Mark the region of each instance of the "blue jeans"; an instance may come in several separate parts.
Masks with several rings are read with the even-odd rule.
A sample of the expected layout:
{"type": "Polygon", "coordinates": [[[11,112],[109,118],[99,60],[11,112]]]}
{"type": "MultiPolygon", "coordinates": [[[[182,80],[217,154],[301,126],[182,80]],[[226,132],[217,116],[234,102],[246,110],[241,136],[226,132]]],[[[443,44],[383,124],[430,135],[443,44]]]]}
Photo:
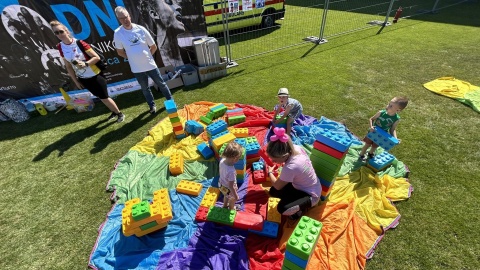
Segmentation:
{"type": "Polygon", "coordinates": [[[150,89],[148,86],[148,77],[152,78],[152,79],[159,88],[162,93],[167,100],[173,99],[171,93],[168,87],[162,78],[158,68],[156,68],[145,72],[133,73],[139,83],[146,100],[151,109],[151,107],[155,106],[154,98],[150,89]]]}

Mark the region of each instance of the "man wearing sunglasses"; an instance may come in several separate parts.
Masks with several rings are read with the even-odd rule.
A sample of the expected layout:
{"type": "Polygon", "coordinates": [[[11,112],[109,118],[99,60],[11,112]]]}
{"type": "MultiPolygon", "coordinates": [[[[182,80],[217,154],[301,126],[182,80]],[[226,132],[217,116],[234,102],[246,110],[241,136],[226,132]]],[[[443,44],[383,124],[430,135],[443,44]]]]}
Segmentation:
{"type": "Polygon", "coordinates": [[[171,93],[168,87],[162,78],[159,70],[155,62],[153,55],[157,49],[157,47],[151,35],[144,27],[131,22],[130,16],[128,12],[124,7],[118,6],[115,10],[116,15],[121,24],[121,26],[116,29],[114,35],[114,45],[117,51],[118,55],[129,60],[131,70],[139,83],[150,109],[151,114],[156,114],[156,107],[153,95],[148,85],[148,80],[149,76],[153,80],[167,100],[173,99],[171,93]]]}

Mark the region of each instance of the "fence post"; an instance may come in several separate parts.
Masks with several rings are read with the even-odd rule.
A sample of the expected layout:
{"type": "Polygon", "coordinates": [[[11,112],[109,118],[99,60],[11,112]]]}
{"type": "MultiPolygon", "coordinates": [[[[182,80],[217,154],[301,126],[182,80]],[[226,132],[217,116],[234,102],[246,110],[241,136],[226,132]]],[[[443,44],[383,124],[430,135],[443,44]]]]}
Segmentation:
{"type": "Polygon", "coordinates": [[[388,10],[385,17],[384,24],[383,22],[382,26],[376,34],[380,34],[385,27],[386,25],[387,27],[388,23],[389,16],[391,12],[393,7],[394,1],[397,1],[395,0],[391,0],[389,6],[388,10]]]}
{"type": "Polygon", "coordinates": [[[224,39],[225,43],[226,57],[227,65],[229,65],[231,61],[231,57],[230,38],[228,24],[228,13],[226,14],[227,8],[228,10],[227,0],[222,0],[221,3],[222,18],[223,30],[224,39]]]}
{"type": "Polygon", "coordinates": [[[324,31],[326,23],[327,14],[329,6],[329,0],[325,0],[324,10],[323,11],[322,18],[322,22],[320,30],[319,38],[317,42],[317,44],[324,43],[324,37],[323,39],[324,31]]]}

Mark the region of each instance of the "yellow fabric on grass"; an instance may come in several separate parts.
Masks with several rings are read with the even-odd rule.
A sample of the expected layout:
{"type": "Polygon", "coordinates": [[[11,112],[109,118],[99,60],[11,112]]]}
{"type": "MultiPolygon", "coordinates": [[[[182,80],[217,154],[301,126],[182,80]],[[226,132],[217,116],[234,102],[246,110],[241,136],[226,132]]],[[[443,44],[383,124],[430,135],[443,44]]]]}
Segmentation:
{"type": "Polygon", "coordinates": [[[453,77],[442,77],[437,79],[430,82],[424,84],[423,86],[427,89],[431,91],[448,97],[455,98],[464,98],[466,93],[468,93],[480,89],[480,87],[476,86],[464,81],[456,79],[453,77]]]}
{"type": "Polygon", "coordinates": [[[353,200],[355,205],[355,211],[371,228],[380,233],[386,227],[393,223],[400,215],[395,207],[390,201],[398,201],[408,199],[410,191],[410,183],[404,178],[395,178],[386,174],[380,177],[367,167],[361,167],[360,169],[342,177],[337,178],[333,187],[328,201],[334,203],[346,203],[353,200]]]}

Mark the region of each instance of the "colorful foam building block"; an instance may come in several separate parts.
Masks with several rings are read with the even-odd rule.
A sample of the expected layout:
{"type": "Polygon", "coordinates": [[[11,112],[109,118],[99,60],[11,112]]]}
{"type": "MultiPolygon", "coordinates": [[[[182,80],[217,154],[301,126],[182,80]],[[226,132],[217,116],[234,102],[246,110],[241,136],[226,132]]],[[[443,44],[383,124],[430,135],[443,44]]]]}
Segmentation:
{"type": "Polygon", "coordinates": [[[207,221],[207,216],[209,211],[209,207],[201,206],[200,205],[196,213],[195,220],[198,222],[203,222],[207,221]]]}
{"type": "Polygon", "coordinates": [[[150,212],[150,203],[147,201],[143,201],[139,203],[132,206],[132,218],[136,221],[137,221],[150,217],[151,213],[150,212]]]}
{"type": "Polygon", "coordinates": [[[315,136],[316,140],[341,152],[346,152],[352,143],[352,140],[348,137],[340,134],[334,133],[329,130],[322,130],[315,136]]]}
{"type": "Polygon", "coordinates": [[[323,225],[321,222],[306,216],[302,216],[292,234],[288,240],[286,250],[292,254],[303,260],[309,260],[314,250],[320,234],[323,225]]]}
{"type": "Polygon", "coordinates": [[[277,207],[278,204],[280,200],[281,199],[277,198],[270,197],[268,201],[267,210],[267,220],[272,222],[281,223],[281,214],[278,212],[277,207]]]}
{"type": "Polygon", "coordinates": [[[262,216],[258,214],[245,212],[243,211],[237,211],[235,217],[233,224],[233,227],[236,228],[248,230],[249,229],[260,231],[263,229],[264,220],[262,216]]]}
{"type": "Polygon", "coordinates": [[[210,221],[223,224],[232,226],[235,218],[236,212],[235,210],[230,210],[226,208],[211,206],[207,216],[207,220],[210,221]]]}
{"type": "Polygon", "coordinates": [[[206,130],[208,134],[212,136],[217,134],[223,131],[227,130],[227,128],[228,126],[226,122],[222,120],[217,120],[219,121],[216,121],[207,126],[206,130]]]}
{"type": "Polygon", "coordinates": [[[197,150],[200,152],[204,159],[209,159],[213,157],[214,155],[214,153],[212,149],[204,142],[197,146],[197,150]]]}
{"type": "Polygon", "coordinates": [[[235,140],[236,137],[232,134],[228,132],[224,135],[219,137],[212,140],[213,145],[216,149],[220,149],[222,146],[222,145],[234,140],[235,140]]]}
{"type": "Polygon", "coordinates": [[[248,143],[245,148],[246,148],[247,154],[247,155],[251,155],[258,154],[259,148],[260,150],[260,144],[259,146],[258,142],[253,142],[255,143],[248,143]]]}
{"type": "Polygon", "coordinates": [[[202,184],[186,180],[182,180],[177,184],[176,191],[179,193],[187,194],[189,195],[198,196],[200,193],[203,187],[203,185],[202,184]]]}
{"type": "Polygon", "coordinates": [[[183,173],[184,169],[183,170],[184,165],[184,161],[182,153],[176,152],[170,156],[169,169],[171,174],[174,175],[178,175],[183,173]]]}
{"type": "Polygon", "coordinates": [[[388,166],[394,161],[395,157],[387,152],[383,152],[375,156],[371,159],[369,159],[368,163],[369,167],[373,168],[374,170],[378,171],[382,170],[388,166]]]}
{"type": "Polygon", "coordinates": [[[235,140],[235,142],[236,142],[241,145],[241,146],[245,148],[245,147],[247,144],[246,139],[244,138],[238,138],[238,136],[235,140]]]}
{"type": "Polygon", "coordinates": [[[264,163],[262,162],[254,162],[253,161],[252,166],[253,171],[258,170],[263,170],[264,168],[264,163]]]}
{"type": "Polygon", "coordinates": [[[145,235],[152,232],[163,228],[167,226],[169,221],[173,218],[172,208],[170,202],[169,194],[167,189],[162,189],[154,192],[152,204],[147,201],[142,201],[138,198],[135,198],[126,202],[123,210],[122,211],[122,231],[125,236],[130,236],[135,234],[138,237],[145,235]],[[149,208],[148,215],[144,213],[148,212],[144,209],[149,208]],[[133,219],[135,214],[137,220],[133,219]]]}
{"type": "Polygon", "coordinates": [[[262,230],[251,230],[251,229],[248,231],[259,235],[268,237],[273,238],[277,238],[279,225],[278,223],[272,222],[267,220],[265,221],[264,221],[262,230]]]}
{"type": "Polygon", "coordinates": [[[230,128],[230,132],[236,136],[238,138],[243,138],[248,137],[248,132],[249,134],[248,128],[230,128]]]}
{"type": "Polygon", "coordinates": [[[207,125],[211,124],[212,123],[212,119],[209,118],[205,116],[200,116],[200,120],[207,125]]]}
{"type": "Polygon", "coordinates": [[[224,115],[227,110],[227,107],[223,104],[221,103],[210,107],[210,113],[211,111],[214,115],[214,118],[218,118],[224,115]]]}
{"type": "Polygon", "coordinates": [[[208,207],[208,208],[215,205],[216,202],[220,193],[220,190],[217,188],[213,187],[209,187],[205,193],[203,198],[200,204],[200,206],[208,207]]]}
{"type": "Polygon", "coordinates": [[[185,131],[190,134],[198,135],[202,133],[204,131],[204,127],[201,124],[194,120],[187,120],[185,127],[185,131]]]}
{"type": "Polygon", "coordinates": [[[173,99],[169,99],[171,100],[166,100],[164,103],[165,108],[168,114],[176,113],[177,111],[177,106],[174,101],[173,99]]]}
{"type": "Polygon", "coordinates": [[[322,143],[318,141],[315,141],[313,145],[313,148],[319,151],[327,154],[337,159],[342,159],[348,152],[349,151],[341,152],[322,143]]]}
{"type": "Polygon", "coordinates": [[[388,151],[399,143],[398,139],[393,136],[376,125],[374,128],[376,130],[373,132],[369,132],[366,136],[378,145],[388,151]]]}
{"type": "Polygon", "coordinates": [[[306,269],[307,263],[308,265],[308,260],[304,260],[287,251],[286,250],[284,259],[284,263],[283,265],[287,267],[287,269],[297,270],[298,269],[306,269]]]}
{"type": "Polygon", "coordinates": [[[176,139],[182,139],[186,137],[186,134],[183,132],[175,135],[176,139]]]}
{"type": "Polygon", "coordinates": [[[239,115],[235,116],[229,116],[227,119],[227,121],[229,125],[233,125],[247,121],[246,120],[246,116],[244,115],[239,115]]]}
{"type": "Polygon", "coordinates": [[[253,171],[252,180],[254,184],[258,184],[263,183],[267,181],[266,175],[263,170],[255,170],[257,171],[253,171]]]}

